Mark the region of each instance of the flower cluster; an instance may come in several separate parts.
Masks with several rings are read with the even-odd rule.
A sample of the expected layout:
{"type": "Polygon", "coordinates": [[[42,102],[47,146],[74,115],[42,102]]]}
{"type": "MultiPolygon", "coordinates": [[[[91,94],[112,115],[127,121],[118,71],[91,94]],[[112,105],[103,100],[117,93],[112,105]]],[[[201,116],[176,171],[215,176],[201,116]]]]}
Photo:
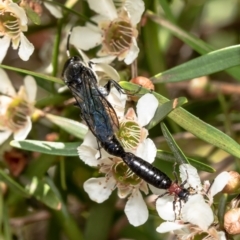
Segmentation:
{"type": "Polygon", "coordinates": [[[77,48],[84,50],[88,50],[99,45],[102,46],[97,55],[100,56],[112,56],[112,60],[117,57],[119,61],[124,60],[125,64],[130,64],[138,57],[139,50],[136,39],[138,35],[137,27],[136,27],[140,20],[144,9],[144,2],[140,0],[113,1],[109,0],[108,1],[102,0],[96,1],[92,0],[88,0],[89,7],[100,15],[92,16],[91,20],[98,25],[97,26],[91,23],[87,23],[85,27],[74,27],[71,38],[71,43],[77,48]]]}
{"type": "MultiPolygon", "coordinates": [[[[123,162],[121,158],[116,157],[109,154],[103,149],[99,150],[96,139],[89,130],[86,136],[83,143],[78,149],[80,158],[87,164],[95,167],[99,167],[99,172],[105,175],[105,176],[98,178],[91,178],[84,183],[84,189],[92,200],[100,203],[108,199],[112,191],[117,188],[119,198],[128,198],[125,208],[125,212],[130,223],[135,226],[138,226],[144,223],[148,218],[148,210],[140,191],[141,191],[148,195],[148,186],[143,180],[130,171],[127,165],[123,162]]],[[[108,99],[115,108],[118,116],[120,119],[120,129],[117,135],[122,145],[125,147],[126,151],[130,151],[136,155],[151,163],[154,161],[156,154],[156,148],[152,140],[147,138],[147,130],[142,127],[147,124],[148,124],[153,116],[158,105],[158,102],[154,96],[150,94],[144,95],[139,101],[137,105],[137,117],[133,109],[129,109],[127,113],[123,116],[124,107],[126,99],[125,95],[119,93],[116,89],[112,89],[111,93],[109,94],[108,99]],[[146,105],[148,105],[148,112],[146,115],[146,105]]]]}

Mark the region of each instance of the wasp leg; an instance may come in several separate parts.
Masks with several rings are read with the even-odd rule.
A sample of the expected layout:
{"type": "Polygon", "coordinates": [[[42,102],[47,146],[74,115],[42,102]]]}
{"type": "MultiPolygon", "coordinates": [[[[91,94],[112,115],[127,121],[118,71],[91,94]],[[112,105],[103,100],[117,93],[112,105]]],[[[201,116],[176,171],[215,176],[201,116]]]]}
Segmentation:
{"type": "Polygon", "coordinates": [[[97,159],[97,160],[101,159],[102,156],[101,151],[101,147],[98,140],[97,139],[98,148],[99,154],[100,154],[98,158],[97,159]]]}

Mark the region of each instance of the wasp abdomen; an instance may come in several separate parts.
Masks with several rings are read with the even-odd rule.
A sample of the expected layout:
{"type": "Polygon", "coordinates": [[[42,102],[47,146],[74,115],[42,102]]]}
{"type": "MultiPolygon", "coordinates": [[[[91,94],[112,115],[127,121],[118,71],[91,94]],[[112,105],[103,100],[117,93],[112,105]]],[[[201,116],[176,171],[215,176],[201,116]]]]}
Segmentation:
{"type": "Polygon", "coordinates": [[[147,182],[155,187],[163,189],[167,189],[171,186],[172,182],[170,178],[165,174],[158,169],[147,162],[131,153],[128,152],[123,155],[122,156],[123,161],[127,164],[132,171],[133,172],[147,182]]]}

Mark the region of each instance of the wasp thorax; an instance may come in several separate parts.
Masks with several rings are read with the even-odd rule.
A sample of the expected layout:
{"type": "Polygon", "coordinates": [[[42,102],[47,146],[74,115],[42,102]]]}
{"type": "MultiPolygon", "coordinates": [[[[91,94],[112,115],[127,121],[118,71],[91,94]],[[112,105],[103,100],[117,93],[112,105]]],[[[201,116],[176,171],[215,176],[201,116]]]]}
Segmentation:
{"type": "Polygon", "coordinates": [[[143,180],[140,178],[130,170],[128,166],[123,162],[119,162],[112,166],[112,172],[115,179],[120,183],[128,185],[130,184],[132,185],[136,185],[138,184],[143,180]]]}
{"type": "Polygon", "coordinates": [[[103,30],[103,43],[106,49],[105,50],[112,54],[118,55],[130,49],[132,43],[132,39],[133,35],[134,35],[133,30],[131,23],[126,21],[121,20],[117,20],[109,23],[109,25],[104,27],[103,30]]]}

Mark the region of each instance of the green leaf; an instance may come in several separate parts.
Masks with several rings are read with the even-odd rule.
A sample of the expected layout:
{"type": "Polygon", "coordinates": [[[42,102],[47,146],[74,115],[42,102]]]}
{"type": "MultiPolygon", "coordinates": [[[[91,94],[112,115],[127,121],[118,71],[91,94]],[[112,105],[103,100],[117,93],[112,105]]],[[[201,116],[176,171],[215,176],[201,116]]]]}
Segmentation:
{"type": "Polygon", "coordinates": [[[30,140],[16,141],[14,140],[10,142],[10,146],[26,150],[31,151],[49,154],[51,155],[66,156],[78,156],[77,149],[77,147],[82,143],[78,142],[71,143],[57,142],[50,142],[44,141],[30,140]]]}
{"type": "Polygon", "coordinates": [[[31,182],[26,186],[26,190],[30,193],[29,194],[33,196],[38,200],[42,202],[47,206],[53,209],[59,210],[60,208],[61,210],[61,202],[59,198],[58,198],[44,179],[43,180],[39,180],[37,177],[33,177],[31,182]]]}
{"type": "Polygon", "coordinates": [[[63,129],[67,132],[81,139],[83,139],[86,134],[88,130],[87,126],[79,122],[66,118],[57,116],[50,114],[46,114],[45,117],[55,124],[59,126],[59,127],[63,129]]]}
{"type": "Polygon", "coordinates": [[[225,48],[211,52],[210,53],[199,57],[185,63],[161,73],[158,74],[150,79],[155,83],[164,83],[175,82],[192,79],[198,77],[207,75],[227,69],[234,66],[240,65],[240,45],[236,45],[229,47],[225,48]]]}
{"type": "Polygon", "coordinates": [[[185,155],[184,154],[178,146],[171,134],[164,123],[160,123],[163,135],[165,138],[169,147],[173,153],[177,162],[180,164],[188,163],[189,165],[189,162],[185,155]]]}
{"type": "Polygon", "coordinates": [[[30,194],[18,183],[13,179],[6,173],[2,170],[0,168],[0,179],[6,183],[12,190],[18,193],[24,197],[30,197],[30,194]]]}
{"type": "Polygon", "coordinates": [[[156,111],[154,116],[150,122],[145,128],[150,129],[152,128],[165,118],[170,112],[176,108],[181,106],[186,103],[187,103],[187,99],[184,97],[179,97],[181,98],[176,98],[165,103],[159,106],[156,111]]]}
{"type": "Polygon", "coordinates": [[[34,24],[39,25],[41,24],[41,20],[38,14],[34,11],[28,6],[24,6],[24,8],[28,17],[34,24]]]}
{"type": "MultiPolygon", "coordinates": [[[[230,137],[221,131],[210,125],[204,122],[187,111],[182,108],[176,108],[167,116],[174,121],[186,130],[190,132],[197,137],[231,154],[236,157],[240,158],[240,145],[230,137]]],[[[128,91],[136,91],[139,87],[139,86],[129,82],[118,82],[122,87],[128,91]]],[[[160,105],[168,101],[168,99],[154,92],[153,91],[154,96],[158,99],[160,105]]],[[[150,90],[142,88],[139,94],[144,94],[149,92],[150,90]]]]}
{"type": "MultiPolygon", "coordinates": [[[[187,44],[196,51],[201,54],[205,54],[215,50],[213,47],[197,37],[185,31],[173,23],[159,16],[148,10],[145,15],[150,18],[150,19],[168,30],[175,36],[180,39],[187,44]]],[[[226,70],[228,73],[238,80],[240,80],[240,70],[238,67],[234,67],[234,68],[226,70]]]]}
{"type": "Polygon", "coordinates": [[[0,67],[6,69],[21,73],[28,75],[32,75],[31,76],[40,78],[45,80],[50,81],[61,84],[65,84],[64,83],[61,79],[54,77],[39,73],[19,68],[17,68],[5,65],[0,64],[0,67]]]}
{"type": "MultiPolygon", "coordinates": [[[[187,158],[191,165],[192,165],[198,169],[199,170],[212,173],[216,172],[215,169],[210,166],[199,161],[191,158],[187,158]]],[[[165,161],[175,163],[176,161],[176,160],[175,156],[171,153],[166,151],[158,150],[157,153],[157,158],[165,161]]]]}

